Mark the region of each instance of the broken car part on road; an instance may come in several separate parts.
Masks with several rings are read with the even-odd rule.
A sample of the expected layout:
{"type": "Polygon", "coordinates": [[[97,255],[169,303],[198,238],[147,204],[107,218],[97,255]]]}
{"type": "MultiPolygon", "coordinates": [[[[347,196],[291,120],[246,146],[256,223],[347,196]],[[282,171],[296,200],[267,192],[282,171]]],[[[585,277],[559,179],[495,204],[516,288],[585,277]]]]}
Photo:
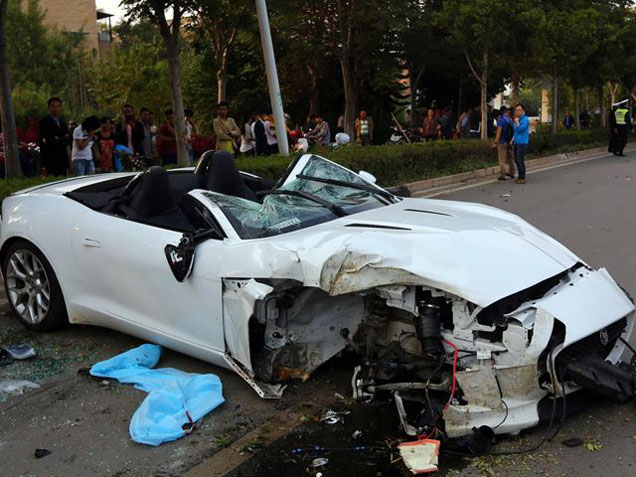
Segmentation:
{"type": "Polygon", "coordinates": [[[3,201],[0,259],[10,302],[19,319],[34,329],[53,329],[66,321],[110,327],[236,371],[262,398],[280,398],[286,382],[307,379],[317,367],[347,350],[361,357],[352,381],[354,398],[368,400],[383,394],[395,399],[406,434],[457,437],[471,435],[474,428],[499,434],[515,433],[538,424],[541,404],[586,388],[620,400],[634,395],[633,369],[621,359],[634,325],[634,305],[604,269],[593,270],[563,246],[513,214],[478,204],[396,197],[357,174],[314,154],[297,157],[276,185],[237,171],[225,156],[207,154],[196,169],[168,171],[152,168],[134,178],[125,174],[70,179],[14,194],[3,201]],[[42,307],[37,293],[50,297],[42,307]]]}

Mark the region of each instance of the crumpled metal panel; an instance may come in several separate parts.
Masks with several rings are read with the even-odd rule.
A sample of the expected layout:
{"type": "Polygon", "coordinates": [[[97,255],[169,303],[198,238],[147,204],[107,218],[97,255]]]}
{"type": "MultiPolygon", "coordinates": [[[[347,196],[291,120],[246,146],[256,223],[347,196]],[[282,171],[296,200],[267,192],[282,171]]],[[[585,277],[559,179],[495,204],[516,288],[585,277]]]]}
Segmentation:
{"type": "Polygon", "coordinates": [[[577,263],[577,257],[557,242],[516,216],[487,206],[421,199],[405,199],[399,203],[349,216],[295,232],[265,239],[228,242],[222,258],[229,277],[293,278],[308,286],[318,286],[333,295],[364,290],[377,286],[405,283],[439,288],[483,307],[562,272],[577,263]],[[382,225],[394,225],[411,230],[392,230],[345,226],[360,222],[382,225]],[[436,213],[413,212],[414,209],[436,213]]]}

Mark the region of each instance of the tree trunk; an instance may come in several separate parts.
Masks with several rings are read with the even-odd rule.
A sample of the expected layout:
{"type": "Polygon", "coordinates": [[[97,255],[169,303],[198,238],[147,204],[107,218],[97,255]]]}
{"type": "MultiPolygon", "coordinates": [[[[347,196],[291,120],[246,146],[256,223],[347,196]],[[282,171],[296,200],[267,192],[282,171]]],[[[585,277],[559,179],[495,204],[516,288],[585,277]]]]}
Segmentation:
{"type": "Polygon", "coordinates": [[[512,89],[511,90],[511,106],[513,107],[520,102],[520,80],[519,76],[513,73],[511,80],[512,89]]]}
{"type": "Polygon", "coordinates": [[[217,103],[225,102],[227,99],[225,72],[220,67],[217,71],[217,103]]]}
{"type": "Polygon", "coordinates": [[[604,86],[601,84],[598,88],[599,103],[600,119],[601,125],[604,129],[607,125],[607,117],[605,101],[605,95],[604,86]]]}
{"type": "Polygon", "coordinates": [[[488,112],[487,108],[488,92],[488,65],[489,55],[488,50],[484,50],[483,57],[483,66],[481,82],[481,140],[488,140],[488,112]]]}
{"type": "MultiPolygon", "coordinates": [[[[185,124],[184,109],[180,75],[180,65],[178,45],[177,40],[164,38],[166,45],[167,54],[171,79],[172,93],[172,99],[175,122],[175,128],[177,148],[178,162],[178,166],[189,166],[189,161],[188,152],[185,143],[185,124]]],[[[180,34],[176,32],[172,34],[180,34]]]]}
{"type": "Polygon", "coordinates": [[[575,96],[575,116],[576,126],[577,130],[581,131],[580,114],[580,98],[579,90],[575,88],[574,92],[575,96]]]}
{"type": "Polygon", "coordinates": [[[341,60],[341,66],[343,79],[345,99],[344,126],[344,132],[348,134],[351,138],[355,137],[355,131],[354,127],[356,106],[357,100],[354,82],[353,68],[351,62],[349,52],[343,52],[343,57],[341,60]]]}
{"type": "Polygon", "coordinates": [[[553,97],[552,120],[552,132],[556,134],[558,131],[558,76],[555,70],[553,77],[553,97]]]}
{"type": "Polygon", "coordinates": [[[463,92],[462,83],[462,79],[460,76],[459,82],[458,93],[457,114],[457,118],[461,117],[462,111],[463,92]]]}
{"type": "Polygon", "coordinates": [[[219,50],[217,52],[217,61],[219,65],[217,72],[217,102],[219,103],[227,101],[227,74],[230,52],[236,33],[235,28],[232,32],[228,41],[225,45],[221,44],[218,45],[219,50]]]}
{"type": "Polygon", "coordinates": [[[310,95],[309,110],[309,114],[317,114],[319,111],[319,99],[320,95],[319,80],[319,69],[316,61],[306,65],[309,74],[310,80],[310,95]]]}
{"type": "Polygon", "coordinates": [[[619,83],[615,81],[609,83],[609,88],[611,100],[611,104],[614,104],[616,101],[616,94],[618,91],[619,83]]]}
{"type": "Polygon", "coordinates": [[[7,178],[22,175],[19,159],[19,155],[17,134],[14,111],[11,93],[11,88],[6,51],[7,44],[6,39],[6,23],[8,0],[0,0],[0,118],[4,135],[5,172],[7,178]]]}

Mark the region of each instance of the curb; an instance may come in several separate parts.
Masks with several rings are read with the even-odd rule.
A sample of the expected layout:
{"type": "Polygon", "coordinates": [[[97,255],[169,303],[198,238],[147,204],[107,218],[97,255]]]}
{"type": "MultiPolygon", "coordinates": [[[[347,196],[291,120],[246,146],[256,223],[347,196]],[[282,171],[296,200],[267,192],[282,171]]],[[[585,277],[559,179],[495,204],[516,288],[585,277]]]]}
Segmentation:
{"type": "MultiPolygon", "coordinates": [[[[411,197],[429,197],[445,191],[443,190],[454,186],[463,185],[480,179],[484,182],[489,182],[496,179],[499,174],[499,166],[497,165],[457,174],[418,181],[406,184],[402,187],[408,190],[411,197]]],[[[526,167],[528,171],[536,171],[541,169],[561,166],[598,158],[608,155],[606,146],[594,148],[542,157],[526,161],[526,167]]],[[[636,151],[636,147],[626,148],[626,152],[636,151]]]]}

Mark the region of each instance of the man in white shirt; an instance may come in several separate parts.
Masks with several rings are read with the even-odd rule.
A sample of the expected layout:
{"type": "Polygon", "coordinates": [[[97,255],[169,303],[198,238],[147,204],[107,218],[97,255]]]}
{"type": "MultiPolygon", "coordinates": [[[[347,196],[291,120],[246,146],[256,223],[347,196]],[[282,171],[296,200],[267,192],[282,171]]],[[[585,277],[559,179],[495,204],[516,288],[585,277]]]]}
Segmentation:
{"type": "Polygon", "coordinates": [[[71,159],[72,157],[73,174],[76,176],[90,175],[95,173],[95,166],[93,160],[93,153],[92,151],[94,135],[101,124],[100,119],[96,116],[90,116],[84,120],[81,124],[74,129],[73,134],[72,152],[71,159]]]}

